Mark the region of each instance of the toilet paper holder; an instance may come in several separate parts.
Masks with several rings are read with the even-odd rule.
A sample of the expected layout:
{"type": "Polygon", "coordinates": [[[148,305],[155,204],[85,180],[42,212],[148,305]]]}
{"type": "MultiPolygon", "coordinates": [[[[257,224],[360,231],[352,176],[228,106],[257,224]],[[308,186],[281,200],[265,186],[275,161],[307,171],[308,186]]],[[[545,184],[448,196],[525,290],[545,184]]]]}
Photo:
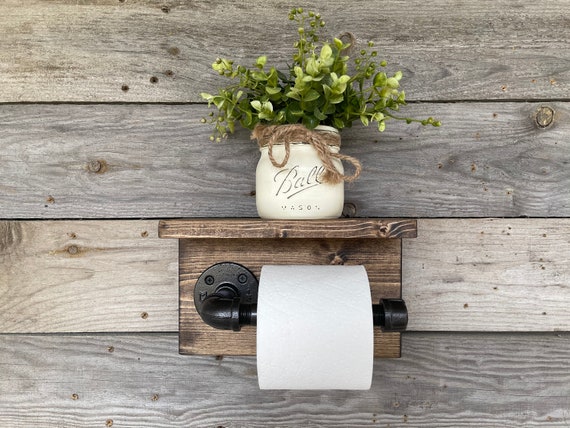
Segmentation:
{"type": "MultiPolygon", "coordinates": [[[[383,298],[384,305],[390,304],[392,299],[400,299],[402,295],[402,258],[404,241],[417,237],[417,223],[416,219],[349,218],[318,220],[265,220],[254,218],[197,218],[160,220],[158,233],[161,238],[178,240],[179,328],[179,352],[184,355],[256,355],[256,327],[245,327],[238,331],[216,329],[205,323],[196,309],[195,286],[202,273],[215,263],[230,261],[244,265],[259,278],[264,265],[357,265],[365,267],[369,280],[372,302],[377,303],[383,298]]],[[[401,354],[401,333],[385,331],[378,327],[374,331],[374,358],[399,358],[401,354]]],[[[350,287],[347,283],[346,303],[350,303],[350,287]]],[[[250,303],[258,301],[256,296],[250,303]]]]}
{"type": "MultiPolygon", "coordinates": [[[[206,324],[217,329],[226,330],[240,331],[242,326],[250,325],[255,327],[257,320],[257,303],[258,281],[254,274],[243,265],[233,262],[222,262],[215,264],[204,270],[198,279],[194,288],[194,302],[196,310],[206,324]]],[[[373,304],[372,309],[374,326],[380,327],[383,332],[400,332],[405,331],[408,320],[408,314],[405,302],[401,299],[380,299],[378,304],[373,304]]]]}

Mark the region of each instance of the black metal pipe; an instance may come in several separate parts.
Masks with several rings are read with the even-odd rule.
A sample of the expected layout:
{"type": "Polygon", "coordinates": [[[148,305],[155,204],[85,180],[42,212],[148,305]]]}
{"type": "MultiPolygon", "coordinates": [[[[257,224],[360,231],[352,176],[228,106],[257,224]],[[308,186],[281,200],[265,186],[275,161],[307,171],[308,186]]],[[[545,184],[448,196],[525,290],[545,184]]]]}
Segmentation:
{"type": "MultiPolygon", "coordinates": [[[[214,265],[203,272],[196,284],[194,291],[194,302],[196,309],[206,324],[218,329],[239,331],[243,325],[257,325],[257,303],[258,283],[253,273],[243,266],[232,262],[222,262],[214,265]]],[[[378,304],[372,304],[373,324],[387,332],[399,332],[405,330],[408,322],[408,312],[404,301],[400,299],[381,299],[378,304]]]]}
{"type": "MultiPolygon", "coordinates": [[[[240,298],[224,295],[225,293],[216,293],[205,299],[202,305],[200,314],[205,323],[217,329],[240,331],[241,327],[246,325],[255,326],[257,323],[257,304],[240,304],[240,298]]],[[[405,331],[408,320],[408,315],[406,306],[404,301],[400,299],[381,299],[379,304],[372,304],[373,322],[374,326],[379,327],[386,332],[400,332],[405,331]]]]}

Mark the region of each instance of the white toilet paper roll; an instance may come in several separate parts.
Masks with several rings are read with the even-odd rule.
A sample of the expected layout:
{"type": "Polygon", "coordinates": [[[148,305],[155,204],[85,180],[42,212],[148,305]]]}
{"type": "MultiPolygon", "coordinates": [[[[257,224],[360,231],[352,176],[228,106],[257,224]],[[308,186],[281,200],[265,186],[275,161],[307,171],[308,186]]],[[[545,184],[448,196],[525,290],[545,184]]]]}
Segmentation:
{"type": "Polygon", "coordinates": [[[257,364],[259,385],[260,389],[370,389],[373,366],[373,329],[372,306],[368,277],[363,266],[300,266],[282,265],[278,266],[263,266],[260,274],[257,315],[257,364]]]}

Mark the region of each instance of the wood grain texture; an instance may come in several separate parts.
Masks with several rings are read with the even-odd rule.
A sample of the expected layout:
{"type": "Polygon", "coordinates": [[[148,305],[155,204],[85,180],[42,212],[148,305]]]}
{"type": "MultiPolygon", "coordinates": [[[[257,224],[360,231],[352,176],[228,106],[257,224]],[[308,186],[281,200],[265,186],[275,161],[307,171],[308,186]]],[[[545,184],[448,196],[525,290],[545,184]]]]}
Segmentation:
{"type": "MultiPolygon", "coordinates": [[[[0,296],[0,333],[59,332],[178,331],[178,280],[177,241],[156,238],[157,221],[48,221],[0,222],[0,296]],[[143,311],[149,315],[146,319],[140,318],[143,311]]],[[[418,239],[403,240],[402,292],[410,313],[409,328],[416,331],[570,331],[570,321],[568,313],[570,273],[568,265],[570,220],[562,219],[420,219],[418,239]]],[[[330,248],[327,258],[317,263],[329,263],[334,260],[337,248],[330,248]]],[[[242,251],[237,261],[253,265],[257,260],[244,259],[248,254],[242,251]]],[[[205,267],[209,266],[219,260],[204,255],[202,262],[205,267]]],[[[385,276],[379,280],[397,285],[400,278],[385,276]]],[[[296,263],[307,263],[306,257],[300,255],[296,263]]],[[[363,240],[372,243],[385,240],[363,240]]]]}
{"type": "MultiPolygon", "coordinates": [[[[380,298],[399,298],[401,294],[401,241],[390,239],[183,239],[179,241],[180,315],[179,329],[180,337],[180,352],[185,354],[218,355],[255,355],[256,349],[255,328],[247,327],[238,332],[213,329],[202,321],[194,306],[194,286],[202,273],[215,263],[230,261],[245,265],[258,279],[263,265],[279,264],[292,265],[327,265],[331,264],[364,265],[368,275],[373,302],[377,302],[380,298]]],[[[383,333],[378,329],[374,329],[374,352],[376,357],[389,358],[396,358],[400,356],[400,333],[383,333]]]]}
{"type": "MultiPolygon", "coordinates": [[[[199,123],[199,118],[206,113],[204,106],[152,105],[0,105],[0,218],[101,218],[256,217],[254,173],[259,154],[246,131],[241,131],[227,142],[212,145],[208,140],[210,128],[199,123]]],[[[354,204],[356,217],[400,218],[405,217],[570,217],[570,176],[567,166],[570,161],[570,111],[568,102],[547,103],[555,111],[553,123],[545,129],[537,125],[536,114],[544,103],[466,103],[409,105],[407,111],[416,116],[436,115],[444,122],[442,129],[396,123],[384,133],[358,126],[343,134],[343,152],[361,159],[365,168],[360,179],[346,187],[346,202],[354,204]]]]}
{"type": "Polygon", "coordinates": [[[349,428],[378,426],[436,428],[444,426],[463,428],[567,427],[570,421],[570,362],[570,336],[541,334],[513,335],[405,333],[403,337],[403,358],[396,360],[376,360],[371,391],[260,391],[257,386],[255,359],[250,357],[231,357],[222,358],[178,355],[176,334],[118,335],[0,335],[0,358],[2,369],[0,380],[0,424],[11,427],[103,427],[112,421],[114,427],[217,427],[238,428],[320,426],[349,428]]]}
{"type": "Polygon", "coordinates": [[[570,427],[570,335],[552,330],[569,330],[569,221],[559,217],[570,217],[570,43],[570,3],[565,0],[538,2],[503,0],[473,2],[370,0],[343,4],[318,0],[302,5],[322,12],[332,37],[353,32],[358,46],[375,39],[380,56],[389,62],[388,72],[403,70],[403,86],[411,103],[401,114],[436,117],[444,122],[441,129],[395,124],[382,134],[357,126],[343,134],[343,152],[363,160],[364,171],[360,181],[347,186],[346,197],[357,217],[419,218],[419,238],[404,242],[403,291],[410,310],[410,329],[432,331],[403,333],[403,358],[376,360],[372,390],[365,392],[258,391],[254,358],[178,356],[177,241],[158,239],[156,219],[187,217],[256,217],[253,174],[259,153],[245,130],[220,146],[208,142],[209,128],[198,122],[207,112],[199,92],[212,92],[224,82],[209,66],[217,56],[228,56],[247,66],[261,52],[283,66],[290,56],[295,30],[285,18],[291,4],[279,2],[180,0],[2,0],[0,11],[0,219],[116,219],[100,221],[0,221],[0,334],[0,348],[0,425],[10,427],[309,427],[570,427]],[[451,220],[447,217],[527,217],[540,219],[451,220]],[[466,331],[530,331],[534,334],[479,334],[466,331]]]}
{"type": "Polygon", "coordinates": [[[115,221],[33,222],[12,222],[2,221],[0,227],[0,333],[30,332],[177,331],[177,242],[157,239],[157,221],[119,222],[115,221]]]}
{"type": "MultiPolygon", "coordinates": [[[[270,1],[261,8],[255,1],[205,1],[145,0],[135,1],[99,0],[18,1],[2,1],[0,29],[0,79],[3,83],[0,102],[75,101],[86,102],[200,102],[199,92],[212,92],[223,81],[209,67],[216,57],[228,56],[243,64],[251,64],[260,53],[265,53],[275,63],[284,65],[291,57],[297,27],[286,18],[291,5],[270,1]]],[[[446,0],[422,1],[361,1],[350,8],[320,0],[307,3],[305,7],[320,11],[328,24],[328,34],[335,37],[351,31],[357,40],[357,48],[370,40],[376,41],[381,56],[389,62],[391,71],[401,69],[405,76],[404,86],[409,99],[428,100],[543,99],[547,98],[568,99],[570,76],[569,20],[570,6],[565,0],[550,1],[546,4],[511,0],[466,2],[451,8],[446,0]]]]}
{"type": "Polygon", "coordinates": [[[159,225],[159,238],[178,238],[207,239],[211,238],[238,239],[274,238],[305,239],[310,238],[333,239],[400,238],[416,238],[416,220],[382,219],[351,219],[338,219],[302,221],[246,219],[192,219],[160,220],[159,225]]]}
{"type": "Polygon", "coordinates": [[[417,240],[403,240],[403,297],[407,303],[410,314],[409,330],[427,331],[570,331],[570,267],[568,260],[570,256],[570,219],[537,220],[533,219],[494,219],[476,220],[444,219],[438,220],[420,220],[417,240]]]}

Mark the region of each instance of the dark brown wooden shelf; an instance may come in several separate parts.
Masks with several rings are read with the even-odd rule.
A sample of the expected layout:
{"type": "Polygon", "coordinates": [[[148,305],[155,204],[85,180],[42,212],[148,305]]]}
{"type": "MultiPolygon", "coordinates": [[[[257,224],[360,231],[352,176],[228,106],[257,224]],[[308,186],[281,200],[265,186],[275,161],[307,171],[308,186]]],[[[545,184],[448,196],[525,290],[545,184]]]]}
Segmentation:
{"type": "Polygon", "coordinates": [[[227,238],[236,239],[245,238],[249,239],[258,238],[324,238],[328,239],[341,238],[415,238],[417,234],[416,220],[400,219],[374,219],[370,218],[352,219],[318,220],[272,220],[250,219],[194,219],[162,220],[159,224],[159,237],[164,238],[227,238]]]}

